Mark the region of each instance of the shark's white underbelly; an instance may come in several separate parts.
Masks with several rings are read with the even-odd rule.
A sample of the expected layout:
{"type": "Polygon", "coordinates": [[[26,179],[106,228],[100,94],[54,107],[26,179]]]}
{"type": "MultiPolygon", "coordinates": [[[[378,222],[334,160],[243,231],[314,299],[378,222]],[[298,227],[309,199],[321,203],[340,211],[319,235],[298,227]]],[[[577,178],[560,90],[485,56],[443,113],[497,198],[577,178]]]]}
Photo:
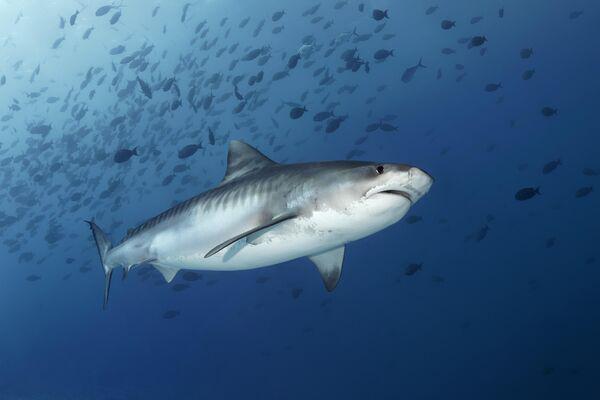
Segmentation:
{"type": "MultiPolygon", "coordinates": [[[[157,259],[156,263],[163,267],[177,269],[216,270],[229,271],[251,269],[269,266],[302,257],[316,254],[332,249],[374,233],[394,223],[404,216],[410,207],[408,203],[398,206],[397,200],[393,206],[382,212],[380,218],[359,219],[359,213],[337,211],[332,209],[312,212],[310,216],[300,216],[239,240],[221,251],[207,258],[204,257],[212,248],[224,241],[252,228],[259,222],[252,220],[258,213],[254,210],[230,210],[226,213],[216,213],[209,217],[200,215],[196,221],[191,221],[156,234],[152,241],[150,249],[157,259]]],[[[356,207],[365,207],[364,203],[356,207]]]]}
{"type": "Polygon", "coordinates": [[[182,268],[206,270],[238,270],[251,269],[269,266],[305,256],[321,252],[338,246],[343,243],[343,240],[332,235],[327,235],[314,229],[306,218],[293,221],[288,221],[252,240],[253,236],[239,240],[220,252],[208,258],[203,257],[211,249],[203,249],[191,255],[175,257],[177,265],[182,268]]]}
{"type": "Polygon", "coordinates": [[[310,218],[299,217],[293,220],[286,221],[275,227],[251,236],[247,238],[243,238],[208,258],[204,257],[212,248],[221,242],[240,233],[238,232],[227,235],[218,234],[213,236],[200,224],[183,232],[161,234],[153,241],[152,248],[156,250],[158,262],[161,266],[180,269],[215,270],[239,270],[259,268],[287,261],[326,250],[345,243],[344,238],[332,233],[320,231],[310,218]],[[165,234],[179,236],[179,243],[175,243],[172,239],[165,240],[165,234]],[[194,244],[190,237],[194,237],[198,239],[194,244]],[[221,241],[215,241],[214,237],[219,237],[221,241]]]}

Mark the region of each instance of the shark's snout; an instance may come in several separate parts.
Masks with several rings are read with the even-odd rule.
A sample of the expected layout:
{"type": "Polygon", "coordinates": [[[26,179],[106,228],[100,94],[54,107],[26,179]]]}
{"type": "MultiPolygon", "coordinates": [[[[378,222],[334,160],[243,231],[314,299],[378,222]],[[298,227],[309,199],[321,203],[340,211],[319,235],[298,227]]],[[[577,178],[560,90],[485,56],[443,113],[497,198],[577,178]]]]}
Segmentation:
{"type": "Polygon", "coordinates": [[[368,198],[377,194],[384,194],[402,196],[412,204],[416,202],[424,195],[428,192],[434,180],[428,173],[416,167],[399,166],[401,167],[391,168],[389,172],[379,174],[383,180],[377,181],[376,185],[366,192],[366,197],[368,198]]]}
{"type": "Polygon", "coordinates": [[[432,184],[435,180],[435,178],[426,171],[425,171],[422,169],[416,167],[412,167],[409,171],[410,172],[412,171],[413,174],[419,175],[425,175],[431,182],[432,184]]]}
{"type": "Polygon", "coordinates": [[[404,186],[403,190],[409,194],[412,202],[413,203],[420,199],[424,195],[428,192],[434,182],[434,178],[426,172],[416,167],[411,167],[408,172],[408,183],[404,186]]]}

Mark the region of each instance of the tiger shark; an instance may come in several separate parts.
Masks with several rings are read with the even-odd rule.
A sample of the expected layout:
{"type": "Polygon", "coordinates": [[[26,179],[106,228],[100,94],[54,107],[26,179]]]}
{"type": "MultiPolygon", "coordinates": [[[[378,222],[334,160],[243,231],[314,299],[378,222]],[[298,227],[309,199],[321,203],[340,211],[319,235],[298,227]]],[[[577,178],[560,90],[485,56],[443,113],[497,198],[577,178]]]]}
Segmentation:
{"type": "Polygon", "coordinates": [[[332,291],[337,285],[341,274],[346,244],[373,234],[399,221],[418,200],[428,192],[434,179],[421,169],[409,165],[355,161],[337,161],[291,164],[276,163],[251,146],[240,141],[231,141],[229,145],[226,174],[218,186],[180,203],[130,230],[121,242],[113,246],[105,233],[93,221],[88,221],[96,244],[105,276],[104,308],[108,301],[112,271],[122,265],[125,275],[132,267],[142,264],[152,264],[170,283],[180,269],[228,271],[252,269],[274,265],[302,257],[308,257],[319,271],[327,291],[332,291]]]}

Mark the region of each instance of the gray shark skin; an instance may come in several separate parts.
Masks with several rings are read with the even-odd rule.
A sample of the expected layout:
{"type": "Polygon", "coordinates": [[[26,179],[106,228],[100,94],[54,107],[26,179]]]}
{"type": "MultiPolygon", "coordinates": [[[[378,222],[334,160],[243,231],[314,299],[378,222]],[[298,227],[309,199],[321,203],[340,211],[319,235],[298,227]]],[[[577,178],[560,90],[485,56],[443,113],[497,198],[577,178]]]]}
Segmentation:
{"type": "Polygon", "coordinates": [[[104,306],[107,302],[112,271],[121,265],[127,273],[135,265],[150,263],[161,272],[167,282],[171,282],[179,269],[231,271],[264,267],[307,256],[315,264],[321,275],[326,289],[332,292],[340,278],[346,244],[377,232],[399,221],[416,202],[429,191],[434,179],[420,169],[409,165],[353,161],[340,161],[294,164],[285,165],[274,162],[249,145],[239,141],[232,141],[229,146],[227,171],[223,180],[218,186],[186,201],[150,219],[133,230],[119,243],[113,246],[108,238],[94,222],[88,221],[96,243],[105,275],[104,306]]]}

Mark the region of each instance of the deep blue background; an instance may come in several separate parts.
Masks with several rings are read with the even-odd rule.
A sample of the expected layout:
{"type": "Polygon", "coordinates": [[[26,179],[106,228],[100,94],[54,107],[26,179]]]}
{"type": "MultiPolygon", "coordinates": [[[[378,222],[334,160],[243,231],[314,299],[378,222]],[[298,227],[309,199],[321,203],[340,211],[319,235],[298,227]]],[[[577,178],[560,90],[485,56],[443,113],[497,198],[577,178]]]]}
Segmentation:
{"type": "MultiPolygon", "coordinates": [[[[424,15],[429,3],[418,1],[366,1],[364,14],[353,0],[337,11],[333,1],[323,1],[317,13],[325,19],[315,25],[300,14],[315,3],[300,1],[196,1],[190,6],[186,23],[180,23],[183,2],[136,1],[124,1],[121,20],[113,26],[93,12],[104,2],[3,2],[0,19],[1,71],[8,83],[0,89],[0,109],[14,117],[0,124],[1,159],[11,158],[0,171],[3,214],[21,216],[16,223],[2,228],[0,295],[0,399],[377,398],[471,398],[475,399],[594,398],[600,396],[600,329],[598,251],[600,204],[597,191],[576,199],[576,189],[597,185],[599,178],[582,175],[584,167],[600,170],[598,128],[599,3],[592,1],[441,1],[435,14],[424,15]],[[403,221],[382,232],[347,246],[343,277],[335,293],[325,293],[318,274],[306,258],[260,270],[230,273],[207,272],[187,290],[176,292],[155,272],[144,282],[134,269],[127,280],[114,279],[109,310],[101,311],[102,272],[84,219],[93,218],[116,240],[137,223],[217,183],[224,172],[227,135],[251,143],[276,161],[294,162],[344,158],[369,124],[392,113],[399,131],[369,133],[361,159],[410,163],[423,168],[437,178],[432,190],[409,212],[424,219],[412,225],[403,221]],[[126,69],[119,90],[138,75],[154,85],[172,74],[182,55],[209,60],[200,70],[232,76],[264,70],[266,105],[243,116],[231,114],[235,99],[214,106],[224,114],[194,113],[185,100],[191,78],[189,69],[176,75],[185,105],[159,118],[149,109],[174,97],[160,91],[145,105],[142,120],[114,133],[106,124],[144,98],[139,91],[120,102],[111,86],[111,66],[146,43],[156,46],[147,60],[161,63],[154,74],[126,69]],[[199,183],[160,185],[178,161],[177,149],[201,139],[206,146],[207,128],[217,122],[218,143],[184,161],[199,183]],[[309,69],[302,68],[303,60],[287,79],[269,83],[310,32],[323,47],[309,69]],[[327,59],[323,55],[333,38],[356,27],[359,33],[371,32],[379,24],[370,17],[372,8],[390,9],[385,29],[365,42],[344,44],[327,59]],[[80,123],[58,110],[71,86],[76,94],[89,67],[105,68],[79,96],[90,109],[80,123]],[[337,132],[314,131],[313,114],[326,108],[320,101],[329,92],[329,101],[340,101],[335,113],[349,115],[337,132]],[[371,72],[338,72],[341,51],[355,46],[371,64],[371,72]],[[228,63],[253,48],[271,44],[274,57],[263,67],[242,60],[232,73],[228,63]],[[191,45],[197,23],[206,18],[209,39],[220,37],[213,50],[200,51],[201,39],[191,45]],[[489,39],[485,56],[456,42],[459,38],[483,34],[489,39]],[[329,67],[337,81],[317,95],[318,80],[311,73],[323,64],[329,67]],[[300,120],[288,119],[289,108],[274,112],[282,100],[305,104],[310,111],[300,120]],[[111,161],[118,148],[138,146],[141,155],[120,166],[111,161]],[[9,189],[24,183],[34,203],[24,210],[9,189]],[[53,124],[51,133],[42,139],[27,132],[27,125],[39,121],[53,124]],[[518,188],[540,186],[541,195],[523,203],[513,199],[518,188]],[[52,220],[62,227],[63,238],[51,246],[44,239],[52,220]],[[410,83],[400,82],[401,73],[422,58],[425,65],[410,83]],[[39,183],[33,179],[58,158],[65,166],[39,183]],[[380,64],[374,63],[373,53],[380,48],[394,49],[395,56],[380,64]],[[81,191],[92,202],[74,211],[70,195],[81,191]],[[107,199],[99,197],[111,178],[123,182],[107,199]],[[563,165],[548,175],[541,174],[544,164],[560,157],[563,165]],[[465,240],[487,223],[491,229],[482,241],[465,240]],[[215,51],[238,41],[239,49],[216,58],[215,51]],[[439,22],[446,18],[458,21],[455,30],[442,31],[439,22]],[[559,115],[547,119],[540,114],[543,106],[557,107],[559,115]],[[408,263],[424,263],[413,277],[403,274],[408,263]],[[343,84],[358,84],[353,95],[336,93],[343,84]],[[103,162],[94,161],[92,152],[103,148],[110,156],[103,162]],[[456,83],[456,63],[465,64],[466,78],[456,83]],[[502,82],[503,88],[493,93],[484,92],[485,84],[502,82]],[[40,155],[35,149],[39,139],[54,146],[40,155]],[[256,39],[250,34],[263,17],[267,22],[256,39]],[[251,117],[258,137],[239,124],[251,117]],[[287,10],[280,23],[270,22],[273,11],[287,10]],[[123,43],[126,53],[111,57],[109,49],[123,43]],[[182,312],[172,321],[161,317],[168,309],[182,312]],[[536,68],[534,79],[522,81],[523,70],[536,68]],[[529,60],[519,58],[521,48],[535,49],[529,60]],[[65,34],[65,42],[57,49],[50,49],[54,40],[65,34]],[[35,102],[25,94],[48,88],[35,102]],[[74,27],[68,21],[75,9],[82,10],[74,27]],[[80,38],[89,26],[96,27],[87,42],[80,38]],[[65,136],[75,138],[76,149],[67,149],[65,136]],[[21,111],[8,111],[15,98],[21,102],[21,111]],[[18,261],[25,251],[35,254],[30,262],[18,261]],[[83,125],[92,131],[83,138],[75,132],[83,125]],[[458,50],[455,55],[441,55],[443,46],[458,50]],[[44,102],[48,95],[62,98],[56,105],[44,102]],[[246,15],[252,18],[243,30],[237,25],[246,15]],[[282,34],[272,35],[273,26],[286,25],[282,34]],[[60,15],[67,18],[65,30],[57,28],[60,15]],[[166,128],[152,129],[151,125],[163,118],[166,128]],[[30,75],[39,63],[40,73],[31,84],[30,75]],[[578,19],[568,18],[573,10],[585,10],[578,19]],[[468,20],[479,14],[485,18],[473,26],[468,20]],[[15,252],[6,241],[16,239],[20,244],[15,252]],[[549,249],[544,243],[553,236],[557,244],[549,249]],[[48,190],[58,183],[62,189],[48,196],[48,190]],[[32,273],[42,278],[34,283],[25,279],[32,273]],[[94,83],[105,73],[109,75],[102,86],[94,83]],[[154,5],[161,5],[156,18],[150,18],[154,5]],[[303,290],[296,300],[291,293],[295,287],[303,290]],[[153,141],[162,153],[150,154],[153,141]],[[505,7],[504,19],[498,18],[498,8],[505,7]],[[305,102],[299,100],[304,90],[310,91],[305,102]],[[84,181],[74,188],[72,177],[84,181]],[[41,215],[34,228],[28,222],[41,215]],[[329,18],[334,26],[322,30],[329,18]],[[270,278],[260,285],[256,277],[270,278]]],[[[218,97],[233,88],[225,81],[214,93],[218,97]]],[[[202,87],[198,99],[211,91],[202,87]]]]}

